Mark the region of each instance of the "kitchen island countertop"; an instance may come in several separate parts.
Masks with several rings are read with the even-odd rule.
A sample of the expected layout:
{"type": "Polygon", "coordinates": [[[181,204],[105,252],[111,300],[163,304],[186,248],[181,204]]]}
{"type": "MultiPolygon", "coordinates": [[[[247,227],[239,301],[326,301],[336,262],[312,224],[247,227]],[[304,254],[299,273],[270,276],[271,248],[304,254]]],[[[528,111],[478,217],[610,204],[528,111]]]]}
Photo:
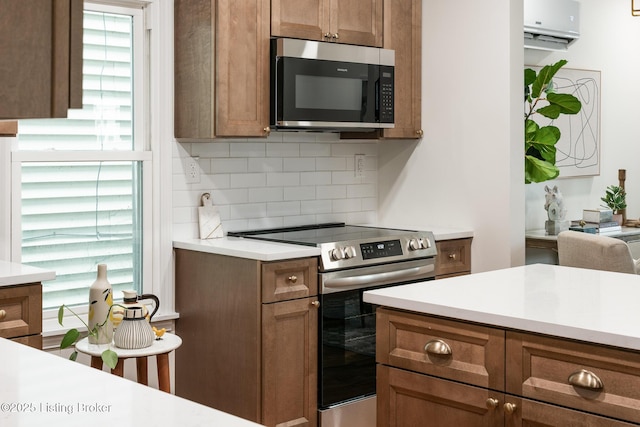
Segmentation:
{"type": "Polygon", "coordinates": [[[7,286],[30,283],[35,283],[55,279],[56,275],[54,271],[43,269],[22,264],[5,261],[0,260],[0,286],[7,286]]]}
{"type": "Polygon", "coordinates": [[[109,425],[134,426],[190,426],[258,427],[257,424],[176,396],[94,368],[5,339],[0,337],[0,352],[2,359],[0,366],[0,376],[2,383],[0,390],[0,426],[39,426],[60,427],[86,425],[104,426],[109,425]]]}
{"type": "Polygon", "coordinates": [[[364,301],[383,306],[506,328],[640,351],[640,275],[618,273],[542,264],[528,265],[426,282],[405,285],[364,292],[364,301]]]}

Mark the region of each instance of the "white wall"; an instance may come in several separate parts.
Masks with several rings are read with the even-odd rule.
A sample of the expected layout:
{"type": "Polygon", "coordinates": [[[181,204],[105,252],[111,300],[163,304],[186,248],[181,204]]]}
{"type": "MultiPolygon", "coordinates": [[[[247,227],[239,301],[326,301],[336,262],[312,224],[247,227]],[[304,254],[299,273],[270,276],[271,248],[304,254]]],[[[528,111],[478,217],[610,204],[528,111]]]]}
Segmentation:
{"type": "Polygon", "coordinates": [[[524,264],[524,200],[522,100],[522,3],[506,0],[475,1],[423,0],[423,49],[422,106],[424,137],[420,142],[381,142],[379,158],[380,222],[395,223],[402,221],[427,227],[432,224],[473,229],[472,270],[476,272],[524,264]]]}
{"type": "Polygon", "coordinates": [[[547,52],[525,51],[525,65],[547,65],[561,59],[569,60],[565,68],[601,70],[601,113],[600,130],[601,156],[599,176],[558,179],[544,183],[526,185],[526,229],[542,229],[547,218],[544,207],[544,185],[557,185],[564,196],[567,207],[567,219],[580,219],[584,208],[596,208],[602,204],[601,200],[607,185],[618,185],[618,169],[626,169],[627,217],[636,219],[640,217],[640,129],[638,123],[640,116],[640,107],[637,100],[640,96],[640,87],[638,77],[640,73],[640,51],[637,46],[640,39],[640,17],[631,17],[629,0],[580,0],[581,37],[565,52],[547,52]]]}

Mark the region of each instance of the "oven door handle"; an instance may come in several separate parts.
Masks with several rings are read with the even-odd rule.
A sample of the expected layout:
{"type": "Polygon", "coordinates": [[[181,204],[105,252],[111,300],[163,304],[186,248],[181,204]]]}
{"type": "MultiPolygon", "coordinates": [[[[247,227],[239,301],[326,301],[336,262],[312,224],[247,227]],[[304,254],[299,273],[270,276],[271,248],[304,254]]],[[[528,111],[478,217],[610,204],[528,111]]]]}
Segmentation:
{"type": "Polygon", "coordinates": [[[422,278],[426,279],[433,278],[434,274],[428,274],[434,272],[434,264],[410,268],[389,272],[376,273],[337,278],[326,279],[322,285],[326,288],[358,288],[380,284],[385,284],[402,281],[422,278]]]}

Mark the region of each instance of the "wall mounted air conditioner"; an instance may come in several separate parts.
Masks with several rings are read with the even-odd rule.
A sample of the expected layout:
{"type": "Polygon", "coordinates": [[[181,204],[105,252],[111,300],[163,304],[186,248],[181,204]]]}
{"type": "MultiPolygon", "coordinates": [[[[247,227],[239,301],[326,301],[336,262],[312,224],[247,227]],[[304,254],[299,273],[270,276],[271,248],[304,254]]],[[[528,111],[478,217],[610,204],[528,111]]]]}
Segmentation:
{"type": "Polygon", "coordinates": [[[563,51],[580,37],[579,29],[579,2],[575,0],[524,0],[524,47],[531,49],[563,51]]]}

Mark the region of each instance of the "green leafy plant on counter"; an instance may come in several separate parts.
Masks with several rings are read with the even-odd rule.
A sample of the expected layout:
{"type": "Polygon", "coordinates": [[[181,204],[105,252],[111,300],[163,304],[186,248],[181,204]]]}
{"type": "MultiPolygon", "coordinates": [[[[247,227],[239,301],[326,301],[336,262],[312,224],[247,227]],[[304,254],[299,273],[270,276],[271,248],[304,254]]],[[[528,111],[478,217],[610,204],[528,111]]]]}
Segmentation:
{"type": "Polygon", "coordinates": [[[627,207],[626,200],[626,192],[621,186],[611,185],[606,188],[605,196],[600,199],[606,204],[602,206],[613,210],[614,214],[620,213],[619,211],[624,209],[627,207]]]}
{"type": "Polygon", "coordinates": [[[570,94],[562,94],[554,92],[553,77],[568,61],[560,60],[554,64],[545,66],[536,74],[535,70],[529,68],[524,71],[525,114],[524,118],[525,136],[525,183],[542,182],[553,179],[559,176],[559,170],[556,164],[556,144],[561,136],[560,128],[552,125],[540,126],[534,120],[534,116],[537,114],[549,119],[556,119],[562,114],[574,115],[581,110],[581,102],[574,96],[570,94]]]}
{"type": "MultiPolygon", "coordinates": [[[[99,329],[105,326],[111,313],[111,310],[116,306],[124,308],[126,307],[115,304],[111,306],[103,323],[95,325],[93,329],[90,330],[86,322],[70,308],[63,304],[58,308],[58,321],[61,326],[63,326],[63,320],[64,310],[67,310],[82,322],[88,331],[88,335],[97,337],[99,329]]],[[[80,332],[75,327],[66,332],[61,341],[60,349],[65,349],[75,344],[80,336],[80,332]]],[[[106,349],[101,354],[101,358],[106,365],[113,369],[116,367],[118,360],[118,356],[116,352],[110,349],[106,349]]],[[[75,361],[78,354],[74,347],[74,351],[70,355],[69,359],[75,361]]]]}

